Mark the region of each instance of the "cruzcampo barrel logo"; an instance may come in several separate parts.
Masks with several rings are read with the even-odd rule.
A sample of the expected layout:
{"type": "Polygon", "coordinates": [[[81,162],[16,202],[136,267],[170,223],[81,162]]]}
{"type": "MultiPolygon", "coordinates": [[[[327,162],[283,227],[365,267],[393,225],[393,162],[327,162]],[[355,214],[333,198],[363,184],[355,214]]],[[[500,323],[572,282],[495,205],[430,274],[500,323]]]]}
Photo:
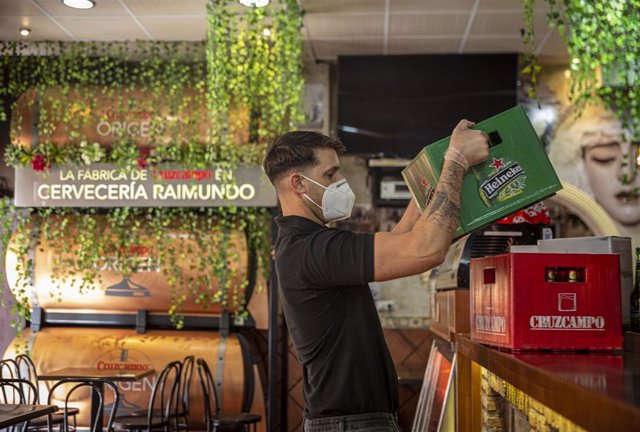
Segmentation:
{"type": "Polygon", "coordinates": [[[510,161],[503,158],[496,158],[494,157],[491,164],[484,170],[480,173],[474,170],[474,173],[479,183],[479,193],[482,200],[487,207],[491,207],[493,204],[504,202],[522,193],[526,185],[526,173],[520,164],[516,161],[510,161]],[[488,169],[488,177],[483,178],[488,169]]]}
{"type": "MultiPolygon", "coordinates": [[[[121,348],[112,349],[100,355],[95,363],[95,367],[100,371],[123,372],[135,372],[146,371],[153,368],[153,364],[148,356],[142,352],[131,348],[119,347],[121,348]]],[[[122,381],[117,383],[120,399],[117,409],[117,414],[127,416],[134,415],[145,407],[156,378],[153,376],[149,376],[137,381],[122,381]]],[[[111,413],[114,407],[114,402],[110,401],[104,407],[105,413],[111,413]]]]}

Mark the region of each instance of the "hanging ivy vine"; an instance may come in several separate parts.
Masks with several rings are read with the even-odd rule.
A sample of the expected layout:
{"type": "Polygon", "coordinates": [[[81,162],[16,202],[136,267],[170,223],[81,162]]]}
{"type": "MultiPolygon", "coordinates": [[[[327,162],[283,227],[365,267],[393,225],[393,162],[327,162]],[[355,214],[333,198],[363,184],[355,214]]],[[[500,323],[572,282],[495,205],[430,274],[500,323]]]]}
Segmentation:
{"type": "MultiPolygon", "coordinates": [[[[606,107],[617,113],[624,126],[630,128],[636,140],[640,137],[640,22],[640,0],[544,0],[549,6],[547,21],[551,27],[556,28],[567,44],[567,48],[571,64],[571,99],[579,108],[589,104],[605,103],[606,107]]],[[[541,67],[535,55],[535,32],[533,24],[534,8],[536,0],[524,0],[524,10],[525,26],[522,31],[524,43],[530,45],[532,51],[527,57],[522,71],[524,75],[529,77],[533,85],[532,96],[534,94],[541,67]]]]}
{"type": "MultiPolygon", "coordinates": [[[[11,141],[4,154],[7,165],[46,172],[51,166],[82,166],[100,163],[112,163],[124,170],[144,169],[171,164],[196,169],[210,169],[216,164],[260,164],[268,141],[279,133],[295,127],[302,119],[301,12],[296,0],[279,0],[267,8],[249,8],[240,13],[232,0],[209,0],[207,7],[208,29],[205,42],[0,42],[0,68],[4,73],[4,85],[0,86],[0,96],[12,102],[10,112],[0,111],[0,121],[11,122],[11,141]]],[[[137,271],[135,260],[126,259],[131,248],[144,246],[172,288],[170,312],[180,328],[185,301],[194,301],[206,308],[216,303],[242,314],[247,303],[243,295],[247,282],[237,264],[241,258],[233,232],[248,232],[248,248],[257,252],[260,269],[269,270],[270,225],[269,214],[265,209],[227,207],[194,209],[168,208],[71,209],[67,208],[18,209],[6,198],[0,205],[3,231],[0,245],[21,257],[15,268],[5,269],[15,277],[15,327],[28,316],[34,263],[27,252],[35,246],[53,248],[56,258],[51,296],[72,285],[81,292],[101,286],[100,271],[106,259],[117,262],[123,275],[137,271]],[[193,241],[175,242],[176,234],[193,241]]]]}

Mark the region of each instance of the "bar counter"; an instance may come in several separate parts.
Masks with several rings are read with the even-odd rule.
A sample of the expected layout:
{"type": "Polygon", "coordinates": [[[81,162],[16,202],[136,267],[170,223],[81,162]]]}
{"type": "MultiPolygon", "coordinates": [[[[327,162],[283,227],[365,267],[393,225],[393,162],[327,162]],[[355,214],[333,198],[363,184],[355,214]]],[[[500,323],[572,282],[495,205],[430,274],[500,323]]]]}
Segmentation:
{"type": "MultiPolygon", "coordinates": [[[[462,335],[456,335],[458,361],[457,384],[458,431],[477,431],[481,429],[480,377],[480,366],[581,428],[591,431],[640,430],[640,353],[627,351],[618,353],[532,352],[515,353],[502,351],[474,342],[462,335]]],[[[626,344],[627,348],[637,346],[637,339],[626,344]]]]}

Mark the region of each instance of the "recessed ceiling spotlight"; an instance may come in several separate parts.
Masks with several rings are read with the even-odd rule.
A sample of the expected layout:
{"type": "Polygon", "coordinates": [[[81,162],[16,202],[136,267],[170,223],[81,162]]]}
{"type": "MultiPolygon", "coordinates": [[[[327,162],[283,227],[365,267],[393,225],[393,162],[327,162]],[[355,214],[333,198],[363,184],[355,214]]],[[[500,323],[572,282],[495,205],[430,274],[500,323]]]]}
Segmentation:
{"type": "Polygon", "coordinates": [[[270,1],[271,0],[239,0],[240,3],[245,6],[250,7],[254,6],[257,7],[263,7],[268,5],[270,1]]]}
{"type": "Polygon", "coordinates": [[[30,34],[31,30],[28,28],[20,28],[20,30],[19,30],[21,35],[26,37],[27,36],[30,34]]]}
{"type": "Polygon", "coordinates": [[[69,7],[79,9],[90,9],[94,7],[95,6],[95,2],[91,0],[63,0],[63,4],[69,7]]]}

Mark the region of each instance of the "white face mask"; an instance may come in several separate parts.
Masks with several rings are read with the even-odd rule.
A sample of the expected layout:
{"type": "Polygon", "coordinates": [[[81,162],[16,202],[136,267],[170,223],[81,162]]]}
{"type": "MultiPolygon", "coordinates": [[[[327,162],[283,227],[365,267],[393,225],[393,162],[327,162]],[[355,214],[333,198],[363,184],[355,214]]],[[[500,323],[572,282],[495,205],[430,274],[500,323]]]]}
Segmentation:
{"type": "Polygon", "coordinates": [[[322,199],[322,206],[317,203],[306,194],[302,195],[322,210],[325,223],[346,219],[350,217],[355,199],[355,195],[351,189],[346,179],[342,179],[333,183],[326,187],[310,178],[300,174],[301,176],[310,181],[325,189],[322,199]]]}

